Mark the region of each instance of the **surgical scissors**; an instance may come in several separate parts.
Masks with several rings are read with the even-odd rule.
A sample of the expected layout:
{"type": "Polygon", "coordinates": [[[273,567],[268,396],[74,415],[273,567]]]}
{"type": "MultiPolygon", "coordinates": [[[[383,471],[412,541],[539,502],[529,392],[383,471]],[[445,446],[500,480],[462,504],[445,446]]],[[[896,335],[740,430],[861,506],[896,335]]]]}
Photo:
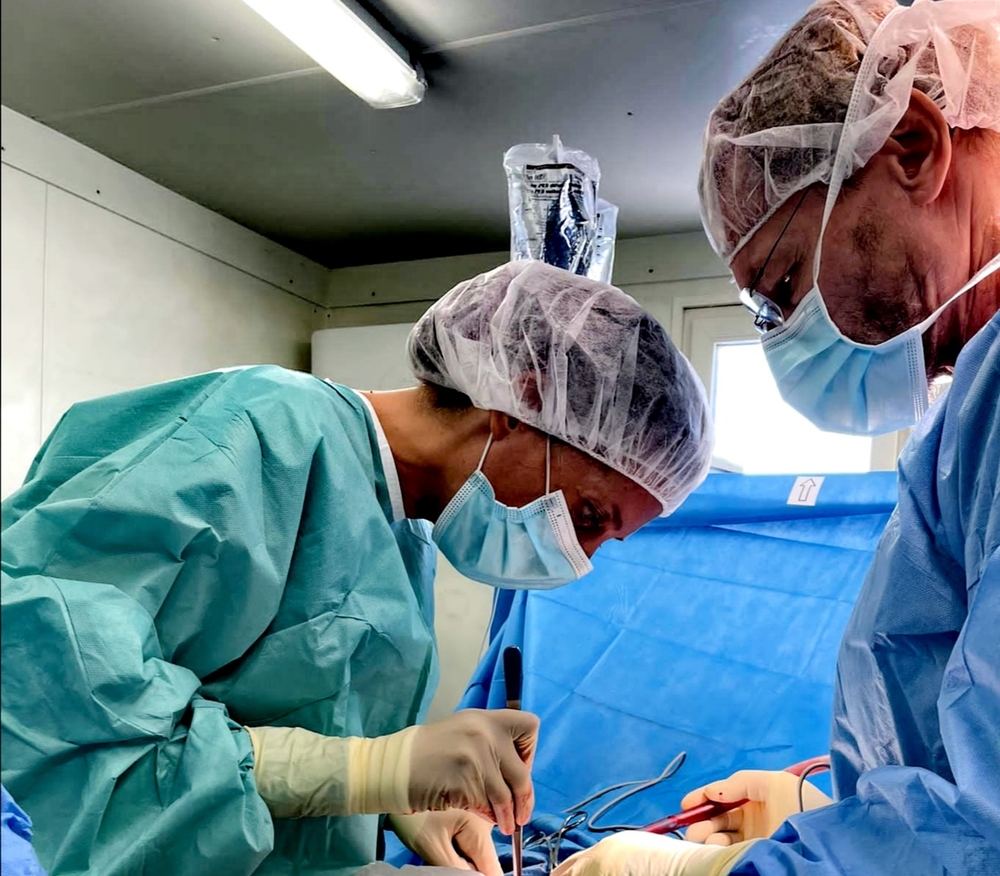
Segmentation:
{"type": "Polygon", "coordinates": [[[653,787],[674,776],[682,766],[686,758],[686,752],[682,751],[669,762],[660,775],[654,778],[621,782],[607,787],[593,794],[564,811],[586,814],[585,806],[615,791],[628,789],[600,807],[593,815],[587,816],[586,829],[591,832],[598,833],[642,829],[643,825],[605,825],[599,826],[595,823],[609,811],[634,795],[653,787]]]}
{"type": "Polygon", "coordinates": [[[541,831],[534,834],[524,841],[523,847],[525,850],[538,847],[544,847],[546,856],[545,866],[547,874],[553,872],[559,864],[559,854],[563,839],[568,833],[585,825],[587,820],[587,812],[578,811],[567,815],[562,824],[556,831],[549,833],[541,831]]]}
{"type": "Polygon", "coordinates": [[[551,873],[560,863],[559,857],[563,841],[570,832],[581,829],[594,833],[600,833],[640,828],[640,826],[619,825],[601,826],[596,823],[602,816],[621,803],[632,796],[657,785],[676,774],[686,758],[686,753],[682,752],[671,760],[662,772],[655,778],[621,782],[602,789],[564,810],[566,816],[559,828],[552,832],[537,831],[523,842],[523,849],[543,848],[546,856],[544,864],[547,873],[551,873]],[[624,789],[628,789],[603,805],[591,815],[584,807],[607,795],[624,789]]]}
{"type": "MultiPolygon", "coordinates": [[[[572,830],[582,829],[594,833],[634,830],[663,834],[670,833],[680,838],[679,831],[693,823],[709,818],[745,804],[746,799],[730,803],[706,803],[646,825],[596,825],[599,818],[628,798],[660,783],[676,774],[686,759],[686,752],[681,751],[656,778],[621,782],[597,791],[563,811],[567,814],[559,829],[549,833],[538,831],[524,841],[523,849],[544,847],[546,855],[545,867],[548,874],[558,867],[560,850],[564,839],[572,830]],[[592,816],[584,809],[587,805],[611,793],[624,789],[628,789],[603,805],[592,816]]],[[[816,771],[830,769],[829,756],[821,756],[792,765],[785,770],[799,777],[799,806],[802,811],[801,785],[806,776],[816,771]]]]}

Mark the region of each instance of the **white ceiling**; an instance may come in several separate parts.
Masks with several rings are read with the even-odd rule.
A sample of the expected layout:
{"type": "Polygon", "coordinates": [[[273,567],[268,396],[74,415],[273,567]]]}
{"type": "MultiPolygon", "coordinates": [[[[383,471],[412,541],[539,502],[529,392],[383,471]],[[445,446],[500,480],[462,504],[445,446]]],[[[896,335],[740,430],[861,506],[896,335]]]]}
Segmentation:
{"type": "Polygon", "coordinates": [[[331,267],[504,249],[507,243],[506,186],[501,160],[504,149],[517,142],[548,141],[554,133],[598,158],[602,168],[601,194],[621,207],[619,236],[637,237],[698,228],[696,182],[701,132],[714,103],[741,79],[808,5],[806,0],[384,0],[366,4],[402,37],[426,69],[429,86],[424,102],[413,108],[377,111],[368,107],[237,0],[2,0],[0,94],[3,104],[43,122],[204,205],[331,267]]]}

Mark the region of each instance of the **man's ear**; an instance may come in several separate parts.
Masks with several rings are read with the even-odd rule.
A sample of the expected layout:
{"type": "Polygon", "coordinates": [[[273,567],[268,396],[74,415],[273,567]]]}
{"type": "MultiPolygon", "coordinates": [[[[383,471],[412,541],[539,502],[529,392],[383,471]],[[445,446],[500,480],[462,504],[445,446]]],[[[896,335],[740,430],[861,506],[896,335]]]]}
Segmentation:
{"type": "Polygon", "coordinates": [[[888,172],[902,187],[917,205],[925,205],[935,200],[940,194],[946,182],[952,158],[952,145],[950,129],[941,111],[925,93],[914,89],[911,94],[909,107],[878,154],[888,161],[888,172]]]}

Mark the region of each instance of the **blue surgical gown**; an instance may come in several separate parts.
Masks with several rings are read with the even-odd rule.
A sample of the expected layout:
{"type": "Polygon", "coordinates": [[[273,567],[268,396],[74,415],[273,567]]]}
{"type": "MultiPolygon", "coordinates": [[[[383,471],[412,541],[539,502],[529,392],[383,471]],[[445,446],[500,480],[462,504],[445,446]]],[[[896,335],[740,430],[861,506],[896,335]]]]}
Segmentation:
{"type": "Polygon", "coordinates": [[[32,835],[31,822],[27,815],[11,797],[4,786],[0,783],[0,876],[45,876],[32,847],[31,841],[32,835]]]}
{"type": "Polygon", "coordinates": [[[346,873],[375,858],[379,823],[375,816],[274,821],[255,789],[247,725],[290,725],[340,737],[385,735],[422,720],[438,676],[431,589],[436,555],[426,523],[394,520],[376,432],[363,403],[352,391],[276,367],[254,367],[207,374],[75,405],[43,446],[23,487],[2,504],[2,782],[33,817],[36,851],[49,873],[149,874],[346,873]]]}
{"type": "Polygon", "coordinates": [[[949,393],[932,407],[912,436],[899,461],[899,503],[886,528],[844,636],[838,661],[831,749],[836,803],[792,818],[770,839],[754,844],[732,874],[812,874],[997,876],[1000,872],[1000,312],[961,351],[949,393]]]}

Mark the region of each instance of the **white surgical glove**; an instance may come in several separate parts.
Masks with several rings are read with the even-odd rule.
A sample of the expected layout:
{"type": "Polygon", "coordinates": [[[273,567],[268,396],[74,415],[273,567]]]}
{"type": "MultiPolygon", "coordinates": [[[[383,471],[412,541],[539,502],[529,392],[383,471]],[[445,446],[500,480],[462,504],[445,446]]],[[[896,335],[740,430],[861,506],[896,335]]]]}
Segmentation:
{"type": "Polygon", "coordinates": [[[529,820],[535,799],[529,773],[537,739],[538,718],[528,712],[466,710],[433,724],[407,728],[392,735],[377,738],[329,737],[299,728],[262,727],[248,728],[254,751],[254,774],[258,791],[276,818],[332,815],[399,813],[457,808],[475,812],[496,823],[505,834],[529,820]]]}
{"type": "Polygon", "coordinates": [[[640,831],[626,831],[616,834],[569,858],[554,871],[553,876],[727,876],[753,841],[728,847],[702,845],[640,831]]]}
{"type": "MultiPolygon", "coordinates": [[[[687,794],[680,803],[683,810],[709,802],[733,802],[743,799],[750,801],[740,807],[690,826],[684,836],[689,841],[726,846],[746,840],[770,837],[789,816],[800,812],[798,795],[799,777],[787,772],[755,770],[744,770],[735,773],[727,779],[711,783],[687,794]]],[[[806,780],[801,788],[804,810],[819,808],[833,801],[806,780]]]]}
{"type": "Polygon", "coordinates": [[[390,827],[404,845],[421,857],[428,865],[478,871],[486,876],[504,876],[492,839],[492,823],[473,813],[455,809],[440,812],[425,812],[408,815],[389,815],[388,822],[390,827]]]}

